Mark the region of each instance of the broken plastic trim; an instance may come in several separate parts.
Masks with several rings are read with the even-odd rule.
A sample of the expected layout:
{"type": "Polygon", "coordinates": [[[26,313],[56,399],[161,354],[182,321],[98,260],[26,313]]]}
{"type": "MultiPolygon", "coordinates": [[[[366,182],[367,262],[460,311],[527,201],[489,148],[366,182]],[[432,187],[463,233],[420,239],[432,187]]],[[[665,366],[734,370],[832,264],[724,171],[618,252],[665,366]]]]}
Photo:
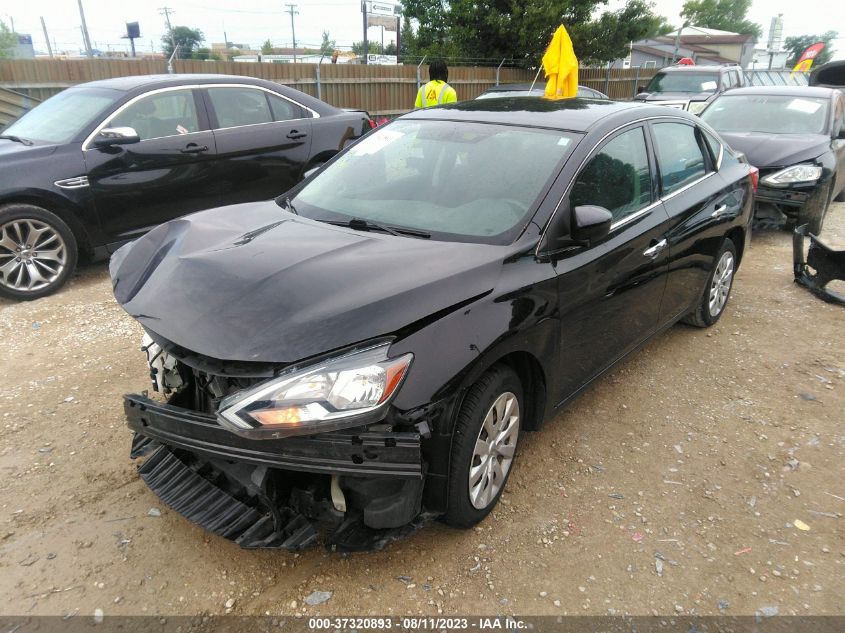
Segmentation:
{"type": "Polygon", "coordinates": [[[835,280],[845,280],[845,250],[834,250],[823,243],[815,236],[808,233],[808,225],[804,224],[796,228],[793,235],[793,258],[795,282],[805,287],[818,297],[830,303],[845,305],[845,295],[828,289],[826,285],[835,280]],[[804,237],[809,237],[810,241],[806,261],[804,257],[804,237]]]}

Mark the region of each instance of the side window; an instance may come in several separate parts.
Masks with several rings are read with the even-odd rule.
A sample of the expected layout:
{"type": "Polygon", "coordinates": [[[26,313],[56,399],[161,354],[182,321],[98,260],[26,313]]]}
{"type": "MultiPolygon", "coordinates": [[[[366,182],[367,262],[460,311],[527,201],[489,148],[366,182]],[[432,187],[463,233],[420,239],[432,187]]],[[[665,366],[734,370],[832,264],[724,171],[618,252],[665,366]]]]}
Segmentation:
{"type": "Polygon", "coordinates": [[[272,116],[264,91],[250,88],[229,87],[207,88],[212,106],[216,115],[219,128],[227,128],[273,122],[272,116]]]}
{"type": "Polygon", "coordinates": [[[185,134],[199,131],[198,118],[192,89],[166,91],[146,96],[133,103],[110,120],[107,125],[111,127],[131,127],[136,130],[141,140],[185,134]]]}
{"type": "Polygon", "coordinates": [[[706,166],[705,157],[693,126],[680,123],[658,123],[653,125],[654,136],[659,170],[661,175],[662,188],[664,195],[676,191],[706,173],[706,166]]]}
{"type": "Polygon", "coordinates": [[[570,206],[595,205],[603,207],[612,212],[614,223],[652,203],[650,170],[643,128],[638,127],[622,133],[606,143],[581,171],[573,185],[570,195],[570,206]]]}
{"type": "Polygon", "coordinates": [[[722,143],[708,132],[702,130],[702,135],[708,147],[712,158],[712,164],[718,168],[720,154],[722,151],[722,143]]]}
{"type": "Polygon", "coordinates": [[[274,121],[284,121],[302,118],[302,113],[299,106],[287,100],[269,93],[265,93],[270,105],[271,110],[274,121]]]}

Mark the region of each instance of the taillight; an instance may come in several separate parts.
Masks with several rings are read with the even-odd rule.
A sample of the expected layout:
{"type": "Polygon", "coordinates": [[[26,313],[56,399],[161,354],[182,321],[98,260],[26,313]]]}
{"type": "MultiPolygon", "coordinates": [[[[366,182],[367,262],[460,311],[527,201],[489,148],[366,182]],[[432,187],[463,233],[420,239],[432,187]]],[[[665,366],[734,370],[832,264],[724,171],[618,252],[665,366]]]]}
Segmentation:
{"type": "Polygon", "coordinates": [[[753,192],[756,193],[758,189],[759,177],[759,170],[755,167],[751,166],[749,174],[752,186],[753,192]]]}
{"type": "Polygon", "coordinates": [[[370,129],[375,129],[377,126],[377,124],[372,118],[368,119],[368,122],[370,129]]]}

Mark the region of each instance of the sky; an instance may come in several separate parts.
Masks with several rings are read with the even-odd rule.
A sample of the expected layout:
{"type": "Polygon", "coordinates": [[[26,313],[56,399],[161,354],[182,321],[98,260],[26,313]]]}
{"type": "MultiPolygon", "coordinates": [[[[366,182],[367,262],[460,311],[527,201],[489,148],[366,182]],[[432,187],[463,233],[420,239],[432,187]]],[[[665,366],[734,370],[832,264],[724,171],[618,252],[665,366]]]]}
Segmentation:
{"type": "MultiPolygon", "coordinates": [[[[213,42],[222,42],[226,32],[229,41],[259,47],[267,38],[276,46],[291,46],[291,21],[284,0],[240,0],[236,3],[219,0],[117,0],[82,0],[92,45],[101,50],[128,50],[128,40],[121,39],[126,22],[139,21],[142,37],[135,42],[138,50],[161,50],[161,36],[166,32],[165,18],[160,13],[160,7],[170,6],[172,24],[189,26],[203,31],[208,47],[213,42]]],[[[78,51],[81,47],[80,20],[77,0],[29,0],[25,2],[5,0],[0,4],[0,19],[9,24],[12,18],[17,32],[32,34],[35,50],[47,52],[40,17],[44,18],[50,37],[61,51],[78,51]]],[[[763,43],[767,36],[771,18],[779,13],[784,15],[784,36],[819,33],[839,27],[840,37],[835,43],[835,59],[845,59],[845,2],[837,0],[754,0],[748,18],[763,25],[763,43]]],[[[295,27],[298,46],[319,47],[324,29],[328,31],[340,49],[362,39],[362,16],[360,0],[288,0],[296,4],[295,27]]],[[[672,24],[680,25],[683,0],[653,0],[655,11],[667,17],[672,24]]],[[[368,38],[378,42],[381,37],[380,28],[371,27],[368,38]]],[[[624,0],[608,0],[607,8],[616,9],[624,4],[624,0]]],[[[389,31],[385,36],[385,44],[394,37],[389,31]]]]}

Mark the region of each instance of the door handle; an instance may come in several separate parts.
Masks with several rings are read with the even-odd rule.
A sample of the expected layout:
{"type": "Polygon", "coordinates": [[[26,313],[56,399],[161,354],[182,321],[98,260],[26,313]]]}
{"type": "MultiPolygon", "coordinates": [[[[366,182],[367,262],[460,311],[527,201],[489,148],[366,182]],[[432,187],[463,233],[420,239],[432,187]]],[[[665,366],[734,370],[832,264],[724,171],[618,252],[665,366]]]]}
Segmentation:
{"type": "Polygon", "coordinates": [[[303,138],[307,136],[307,133],[301,133],[297,130],[291,130],[286,136],[286,138],[294,140],[303,138]]]}
{"type": "Polygon", "coordinates": [[[656,258],[659,254],[667,245],[667,240],[664,238],[652,246],[643,251],[643,255],[652,259],[656,258]]]}
{"type": "Polygon", "coordinates": [[[717,207],[711,215],[712,218],[717,218],[727,211],[727,204],[723,204],[717,207]]]}
{"type": "Polygon", "coordinates": [[[207,152],[209,148],[206,146],[200,146],[196,144],[192,143],[180,150],[181,153],[186,154],[197,154],[207,152]]]}

